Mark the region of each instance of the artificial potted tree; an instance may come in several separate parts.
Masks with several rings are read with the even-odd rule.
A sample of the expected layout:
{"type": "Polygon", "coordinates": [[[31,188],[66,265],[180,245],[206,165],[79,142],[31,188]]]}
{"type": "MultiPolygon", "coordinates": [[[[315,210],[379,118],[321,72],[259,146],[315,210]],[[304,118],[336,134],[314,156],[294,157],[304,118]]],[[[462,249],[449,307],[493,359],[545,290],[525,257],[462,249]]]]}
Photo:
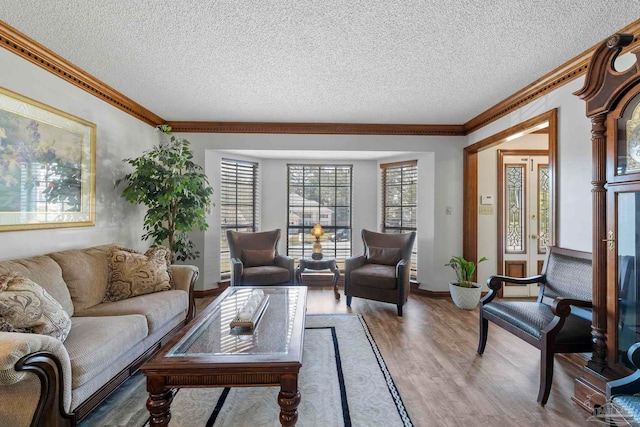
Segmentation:
{"type": "Polygon", "coordinates": [[[143,204],[148,208],[144,218],[144,232],[141,240],[154,239],[153,246],[166,244],[171,253],[171,262],[199,258],[199,253],[187,234],[192,231],[198,229],[203,231],[207,229],[206,213],[210,211],[213,190],[210,186],[208,180],[201,167],[193,162],[193,154],[189,147],[189,142],[185,139],[172,136],[170,126],[162,125],[157,128],[165,134],[172,137],[168,140],[164,137],[161,143],[137,158],[124,160],[136,169],[115,182],[117,188],[123,181],[127,185],[121,194],[128,202],[143,204]]]}
{"type": "MultiPolygon", "coordinates": [[[[481,294],[482,287],[472,281],[474,273],[476,269],[476,263],[466,260],[461,256],[452,256],[449,263],[444,266],[449,266],[455,271],[457,278],[457,282],[451,282],[449,286],[451,296],[455,305],[462,309],[472,310],[478,305],[481,294]]],[[[477,262],[479,263],[488,259],[484,257],[477,262]]]]}

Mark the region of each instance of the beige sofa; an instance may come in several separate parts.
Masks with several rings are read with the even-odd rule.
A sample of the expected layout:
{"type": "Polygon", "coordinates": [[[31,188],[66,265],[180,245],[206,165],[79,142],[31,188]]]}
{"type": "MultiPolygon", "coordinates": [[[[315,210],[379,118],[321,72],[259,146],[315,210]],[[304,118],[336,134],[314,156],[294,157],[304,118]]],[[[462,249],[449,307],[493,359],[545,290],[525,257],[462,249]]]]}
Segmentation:
{"type": "Polygon", "coordinates": [[[174,265],[170,267],[175,289],[135,297],[115,302],[102,303],[107,288],[108,272],[108,255],[113,245],[104,245],[86,249],[57,252],[31,258],[0,262],[0,274],[10,271],[15,271],[38,283],[59,302],[72,319],[72,328],[64,343],[52,337],[36,334],[0,332],[0,423],[3,427],[24,426],[73,426],[82,419],[123,382],[177,330],[194,316],[193,286],[199,272],[195,266],[174,265]]]}

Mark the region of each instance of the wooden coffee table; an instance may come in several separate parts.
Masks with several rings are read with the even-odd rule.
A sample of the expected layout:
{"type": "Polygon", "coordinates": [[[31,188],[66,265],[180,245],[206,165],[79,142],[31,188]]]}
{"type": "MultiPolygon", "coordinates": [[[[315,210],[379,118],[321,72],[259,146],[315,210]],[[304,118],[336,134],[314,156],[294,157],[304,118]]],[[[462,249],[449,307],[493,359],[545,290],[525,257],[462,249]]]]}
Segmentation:
{"type": "Polygon", "coordinates": [[[148,362],[140,368],[147,377],[147,389],[149,393],[147,407],[151,415],[150,426],[167,426],[171,418],[170,406],[176,389],[186,387],[281,386],[277,401],[281,408],[279,419],[282,426],[295,426],[298,417],[297,408],[301,398],[298,388],[298,374],[302,364],[303,342],[307,292],[306,287],[287,286],[283,287],[229,287],[199,315],[188,324],[148,362]],[[267,307],[253,332],[229,329],[229,324],[249,297],[253,289],[261,289],[269,298],[267,307]]]}

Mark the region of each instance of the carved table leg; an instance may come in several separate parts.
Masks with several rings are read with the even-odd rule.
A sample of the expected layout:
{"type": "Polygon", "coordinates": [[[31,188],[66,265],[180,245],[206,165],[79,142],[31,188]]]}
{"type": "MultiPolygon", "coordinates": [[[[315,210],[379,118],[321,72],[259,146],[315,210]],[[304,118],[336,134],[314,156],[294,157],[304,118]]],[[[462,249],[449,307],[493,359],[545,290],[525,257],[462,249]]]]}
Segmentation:
{"type": "Polygon", "coordinates": [[[152,427],[161,427],[168,426],[171,418],[170,407],[174,394],[173,390],[169,389],[165,391],[163,378],[157,378],[147,377],[147,388],[149,395],[146,406],[150,413],[149,425],[152,427]]]}
{"type": "Polygon", "coordinates": [[[338,283],[340,276],[340,272],[335,263],[334,263],[331,270],[334,274],[333,283],[335,299],[340,300],[340,294],[338,290],[338,283]]]}
{"type": "Polygon", "coordinates": [[[298,418],[297,408],[301,400],[301,396],[298,390],[297,382],[298,376],[297,374],[288,374],[282,376],[281,383],[281,390],[278,396],[278,403],[281,408],[279,419],[282,426],[285,427],[294,427],[298,418]]]}

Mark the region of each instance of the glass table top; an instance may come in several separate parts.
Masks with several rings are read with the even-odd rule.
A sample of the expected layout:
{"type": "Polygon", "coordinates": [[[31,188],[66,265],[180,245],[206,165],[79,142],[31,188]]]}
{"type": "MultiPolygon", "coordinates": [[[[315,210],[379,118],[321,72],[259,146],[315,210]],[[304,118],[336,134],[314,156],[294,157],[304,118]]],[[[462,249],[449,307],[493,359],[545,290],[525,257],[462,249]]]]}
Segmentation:
{"type": "Polygon", "coordinates": [[[254,288],[246,287],[231,287],[221,296],[222,300],[212,302],[213,306],[206,309],[196,325],[167,352],[166,357],[226,356],[231,355],[281,355],[289,353],[297,310],[304,310],[304,305],[300,308],[299,300],[306,289],[298,287],[258,287],[269,297],[265,311],[254,329],[230,328],[230,323],[236,316],[250,297],[254,288]]]}

